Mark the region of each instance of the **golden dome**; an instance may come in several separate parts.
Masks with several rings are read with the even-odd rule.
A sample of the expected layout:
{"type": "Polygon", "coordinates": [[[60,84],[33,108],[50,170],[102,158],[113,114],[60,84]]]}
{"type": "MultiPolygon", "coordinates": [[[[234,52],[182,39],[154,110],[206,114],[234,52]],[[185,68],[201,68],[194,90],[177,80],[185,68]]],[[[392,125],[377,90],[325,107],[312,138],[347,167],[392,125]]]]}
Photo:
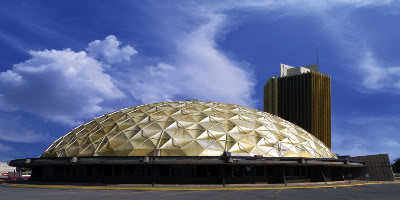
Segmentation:
{"type": "Polygon", "coordinates": [[[221,156],[226,152],[230,152],[232,156],[294,157],[319,158],[336,158],[335,154],[318,139],[303,129],[281,118],[265,112],[237,105],[213,102],[193,101],[162,102],[126,108],[97,118],[74,129],[54,142],[40,157],[106,156],[221,156]]]}

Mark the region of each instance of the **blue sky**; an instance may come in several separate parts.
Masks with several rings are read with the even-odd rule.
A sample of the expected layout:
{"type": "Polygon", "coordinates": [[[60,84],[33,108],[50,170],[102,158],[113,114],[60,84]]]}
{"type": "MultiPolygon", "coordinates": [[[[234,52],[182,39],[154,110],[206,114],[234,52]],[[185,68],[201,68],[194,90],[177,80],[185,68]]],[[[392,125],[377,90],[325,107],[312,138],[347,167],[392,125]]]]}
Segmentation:
{"type": "Polygon", "coordinates": [[[340,154],[359,155],[389,153],[391,160],[400,157],[400,53],[400,2],[395,0],[338,0],[334,1],[306,0],[264,0],[242,1],[232,0],[210,1],[180,1],[176,0],[160,1],[36,1],[1,1],[0,6],[0,161],[29,157],[37,157],[56,139],[75,127],[93,118],[125,107],[160,101],[194,99],[240,104],[262,110],[263,86],[268,77],[279,75],[280,63],[298,66],[316,63],[316,52],[319,48],[319,62],[320,72],[331,75],[332,99],[332,151],[340,154]]]}

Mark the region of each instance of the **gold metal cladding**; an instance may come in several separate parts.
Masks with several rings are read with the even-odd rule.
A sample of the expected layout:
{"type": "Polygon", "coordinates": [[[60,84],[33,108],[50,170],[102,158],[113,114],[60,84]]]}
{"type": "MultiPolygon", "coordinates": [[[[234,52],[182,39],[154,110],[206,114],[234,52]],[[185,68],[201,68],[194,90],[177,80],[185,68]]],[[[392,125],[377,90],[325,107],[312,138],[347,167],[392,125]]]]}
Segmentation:
{"type": "Polygon", "coordinates": [[[321,158],[336,158],[335,154],[318,139],[303,129],[281,118],[265,112],[237,105],[213,102],[195,101],[164,102],[138,106],[124,109],[99,117],[74,129],[54,142],[40,157],[106,156],[221,156],[226,152],[231,152],[232,156],[290,157],[321,158]]]}
{"type": "Polygon", "coordinates": [[[277,115],[303,128],[312,134],[324,143],[329,148],[331,148],[331,94],[330,77],[317,72],[310,72],[297,75],[270,78],[264,86],[264,111],[277,115]]]}

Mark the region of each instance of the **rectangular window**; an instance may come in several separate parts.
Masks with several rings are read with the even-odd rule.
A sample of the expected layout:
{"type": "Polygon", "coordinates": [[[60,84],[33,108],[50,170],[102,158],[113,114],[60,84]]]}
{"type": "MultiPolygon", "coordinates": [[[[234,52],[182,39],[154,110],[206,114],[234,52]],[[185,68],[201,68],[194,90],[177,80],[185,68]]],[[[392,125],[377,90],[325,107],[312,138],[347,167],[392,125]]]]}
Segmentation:
{"type": "Polygon", "coordinates": [[[161,166],[159,167],[160,171],[160,176],[164,176],[165,177],[171,176],[171,170],[170,166],[161,166]]]}
{"type": "Polygon", "coordinates": [[[117,176],[123,176],[123,167],[121,166],[114,166],[114,175],[117,176]]]}
{"type": "Polygon", "coordinates": [[[65,176],[67,177],[71,176],[71,170],[70,166],[65,166],[65,176]]]}
{"type": "Polygon", "coordinates": [[[255,168],[254,166],[245,166],[244,168],[245,172],[245,176],[253,176],[253,175],[255,168]]]}
{"type": "Polygon", "coordinates": [[[207,169],[207,176],[210,177],[215,177],[217,174],[217,168],[214,166],[208,166],[207,169]]]}
{"type": "Polygon", "coordinates": [[[85,171],[85,169],[86,171],[85,166],[79,166],[78,169],[79,174],[77,175],[82,177],[86,175],[85,171]]]}
{"type": "Polygon", "coordinates": [[[256,176],[265,176],[265,171],[264,166],[257,166],[256,169],[256,176]]]}
{"type": "MultiPolygon", "coordinates": [[[[135,176],[145,176],[146,174],[146,167],[141,165],[137,166],[136,165],[134,169],[135,173],[135,176]]],[[[151,173],[151,170],[147,170],[148,173],[147,176],[151,176],[150,171],[151,173]]]]}
{"type": "Polygon", "coordinates": [[[86,166],[86,176],[92,176],[93,174],[93,168],[95,167],[91,166],[86,166]]]}
{"type": "Polygon", "coordinates": [[[241,166],[233,166],[233,176],[243,176],[243,167],[241,166]]]}
{"type": "Polygon", "coordinates": [[[71,166],[71,176],[77,176],[77,166],[71,166]]]}
{"type": "Polygon", "coordinates": [[[104,176],[112,176],[113,172],[112,174],[112,166],[111,165],[108,165],[104,166],[104,176]]]}
{"type": "Polygon", "coordinates": [[[132,166],[124,166],[125,174],[125,176],[134,176],[134,167],[132,166]]]}
{"type": "Polygon", "coordinates": [[[199,177],[206,177],[207,175],[207,167],[205,166],[197,166],[196,169],[196,176],[199,177]]]}

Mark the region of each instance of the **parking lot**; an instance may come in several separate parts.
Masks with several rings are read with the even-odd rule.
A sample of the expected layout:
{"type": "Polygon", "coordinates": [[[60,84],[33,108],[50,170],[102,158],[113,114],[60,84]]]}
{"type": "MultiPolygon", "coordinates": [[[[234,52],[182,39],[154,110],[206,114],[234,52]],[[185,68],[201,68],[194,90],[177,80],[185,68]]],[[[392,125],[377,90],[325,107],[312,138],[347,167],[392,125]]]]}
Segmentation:
{"type": "Polygon", "coordinates": [[[163,191],[159,190],[149,191],[117,190],[103,190],[81,189],[56,189],[28,188],[14,187],[3,185],[0,188],[0,199],[5,200],[23,199],[38,200],[54,199],[61,200],[82,199],[89,200],[112,199],[192,199],[196,200],[228,199],[233,200],[256,199],[317,199],[375,199],[399,199],[400,191],[400,184],[382,184],[378,185],[370,185],[347,187],[317,188],[295,189],[277,189],[255,190],[220,191],[163,191]]]}

